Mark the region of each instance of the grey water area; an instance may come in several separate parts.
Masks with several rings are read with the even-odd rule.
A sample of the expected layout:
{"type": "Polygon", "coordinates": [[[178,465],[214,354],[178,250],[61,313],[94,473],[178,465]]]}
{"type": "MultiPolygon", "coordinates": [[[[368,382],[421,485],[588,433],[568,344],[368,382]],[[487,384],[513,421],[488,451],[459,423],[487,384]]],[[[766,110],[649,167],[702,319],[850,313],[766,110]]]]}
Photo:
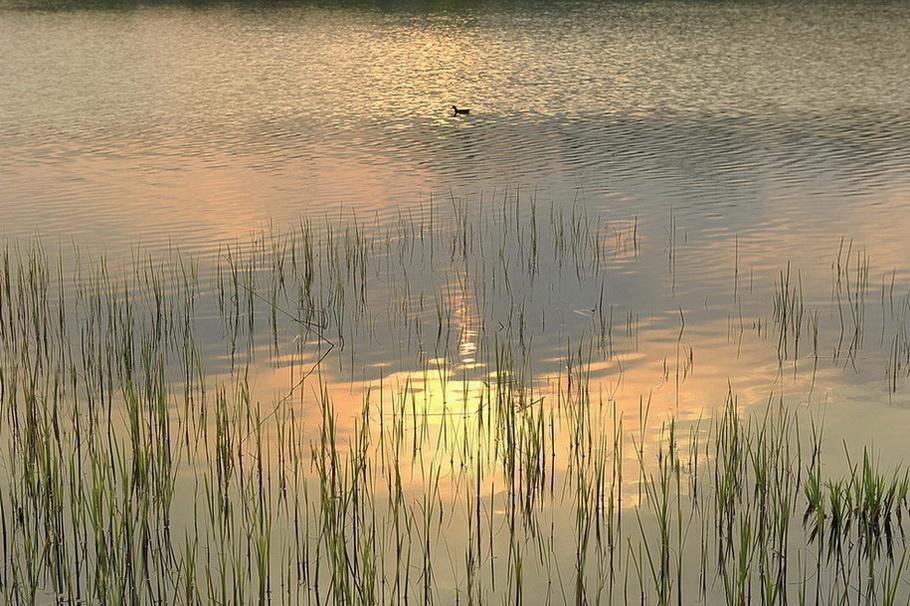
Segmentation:
{"type": "MultiPolygon", "coordinates": [[[[731,390],[747,409],[778,400],[822,418],[832,473],[846,470],[843,445],[857,458],[867,446],[886,469],[905,465],[910,409],[910,5],[904,2],[551,2],[204,4],[159,3],[85,7],[0,0],[0,243],[14,251],[38,240],[53,260],[105,258],[112,267],[177,251],[200,262],[202,295],[212,295],[215,266],[228,246],[244,251],[265,232],[293,232],[304,221],[341,226],[354,221],[376,241],[420,225],[447,235],[463,219],[480,241],[498,241],[497,229],[541,230],[538,277],[483,299],[475,282],[452,299],[456,260],[437,242],[433,260],[399,268],[417,291],[445,300],[457,311],[458,355],[485,345],[483,334],[515,318],[515,301],[521,301],[541,378],[559,374],[566,340],[578,342],[596,331],[596,306],[611,310],[612,353],[593,366],[592,377],[630,415],[647,398],[653,422],[709,416],[731,390]],[[589,274],[559,263],[557,225],[570,218],[597,231],[606,253],[589,274]],[[799,349],[775,315],[776,301],[792,292],[805,304],[799,349]],[[468,115],[453,115],[452,105],[471,109],[468,115]]],[[[334,352],[325,379],[350,393],[381,376],[412,371],[434,358],[431,345],[394,337],[400,326],[381,320],[397,295],[394,282],[378,288],[372,325],[334,352]]],[[[217,321],[200,338],[214,373],[229,367],[217,321]]],[[[478,243],[470,262],[491,264],[497,263],[478,243]]],[[[436,311],[429,304],[423,313],[431,334],[436,311]]],[[[350,414],[359,413],[360,395],[353,394],[350,414]]]]}

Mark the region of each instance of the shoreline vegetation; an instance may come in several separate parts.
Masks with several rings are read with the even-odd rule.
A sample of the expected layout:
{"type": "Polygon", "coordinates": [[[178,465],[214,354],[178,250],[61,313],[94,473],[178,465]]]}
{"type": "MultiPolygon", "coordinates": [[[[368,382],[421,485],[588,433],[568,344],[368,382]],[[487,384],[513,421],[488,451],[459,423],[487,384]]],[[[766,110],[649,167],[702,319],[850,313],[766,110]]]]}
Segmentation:
{"type": "MultiPolygon", "coordinates": [[[[481,213],[455,199],[444,214],[433,203],[390,224],[349,219],[319,224],[305,219],[284,233],[269,228],[207,260],[171,251],[158,258],[138,250],[123,264],[73,253],[52,258],[39,243],[5,245],[0,254],[0,594],[6,603],[179,604],[573,603],[578,604],[910,604],[904,522],[908,512],[908,470],[879,461],[873,449],[853,453],[824,441],[824,407],[795,405],[769,388],[766,401],[741,403],[732,382],[718,401],[705,400],[700,410],[656,410],[649,391],[630,397],[617,388],[641,343],[641,310],[614,305],[605,275],[634,263],[643,249],[638,218],[609,222],[580,210],[506,200],[481,213]],[[571,295],[591,303],[579,313],[557,314],[551,302],[571,295]],[[831,472],[827,462],[846,459],[846,473],[831,472]]],[[[869,259],[846,239],[833,257],[831,305],[823,309],[805,290],[798,268],[782,267],[765,301],[768,319],[740,322],[776,353],[781,374],[817,372],[819,360],[855,364],[868,324],[869,259]]],[[[905,299],[895,296],[894,277],[881,288],[887,393],[901,389],[910,358],[905,299]]],[[[700,355],[686,337],[686,309],[678,308],[675,356],[663,359],[664,383],[679,396],[700,355]]],[[[665,255],[673,288],[676,284],[676,221],[671,211],[665,255]]],[[[733,299],[741,298],[739,252],[731,277],[733,299]]]]}

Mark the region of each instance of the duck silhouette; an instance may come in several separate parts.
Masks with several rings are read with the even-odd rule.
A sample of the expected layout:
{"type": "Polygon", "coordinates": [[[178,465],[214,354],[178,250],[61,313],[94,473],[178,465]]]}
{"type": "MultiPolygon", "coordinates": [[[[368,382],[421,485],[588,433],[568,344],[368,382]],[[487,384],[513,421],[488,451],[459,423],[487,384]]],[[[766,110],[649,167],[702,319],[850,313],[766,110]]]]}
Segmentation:
{"type": "Polygon", "coordinates": [[[455,116],[460,115],[467,115],[470,113],[470,109],[460,109],[453,105],[452,108],[455,116]]]}

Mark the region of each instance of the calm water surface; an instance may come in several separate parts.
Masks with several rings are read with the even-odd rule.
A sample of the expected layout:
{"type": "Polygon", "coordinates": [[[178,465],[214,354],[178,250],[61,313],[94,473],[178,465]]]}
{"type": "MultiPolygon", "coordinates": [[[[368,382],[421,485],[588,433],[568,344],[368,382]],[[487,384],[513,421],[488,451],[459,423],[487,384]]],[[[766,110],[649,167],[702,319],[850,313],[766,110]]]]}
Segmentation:
{"type": "MultiPolygon", "coordinates": [[[[265,240],[307,224],[360,225],[361,239],[371,242],[369,306],[338,312],[328,335],[337,345],[320,379],[333,394],[347,436],[367,394],[414,382],[430,402],[453,387],[427,380],[426,368],[439,366],[465,382],[448,400],[469,408],[471,394],[489,381],[496,338],[520,339],[540,395],[554,399],[573,345],[603,334],[588,378],[626,414],[650,400],[656,428],[670,410],[685,420],[721,404],[730,388],[749,406],[774,398],[824,414],[832,444],[872,445],[889,466],[901,461],[910,414],[910,380],[893,366],[895,347],[906,345],[910,282],[906,234],[910,232],[910,8],[904,3],[579,3],[519,6],[493,4],[435,10],[351,8],[145,7],[122,11],[0,9],[0,239],[24,249],[35,236],[68,267],[102,254],[115,266],[176,250],[200,262],[200,348],[212,377],[232,377],[237,367],[236,342],[227,347],[213,296],[227,245],[255,256],[265,240]],[[774,311],[782,291],[799,293],[806,306],[801,350],[781,328],[774,311]],[[528,274],[527,243],[539,228],[539,266],[528,274]],[[586,244],[567,255],[560,247],[566,225],[586,244]],[[471,108],[470,116],[452,116],[451,105],[471,108]],[[393,252],[397,241],[415,248],[393,252]]],[[[250,366],[262,398],[281,398],[315,354],[300,350],[299,327],[285,319],[276,339],[250,336],[250,366]]]]}
{"type": "Polygon", "coordinates": [[[120,247],[170,241],[203,251],[262,222],[293,223],[300,213],[336,213],[341,207],[365,215],[391,216],[430,197],[479,196],[518,186],[564,204],[579,199],[598,212],[663,220],[670,205],[697,230],[709,222],[730,233],[776,239],[780,223],[804,234],[788,253],[816,243],[808,234],[849,235],[864,242],[900,233],[900,206],[907,193],[908,86],[907,8],[899,3],[865,7],[831,2],[797,8],[757,4],[572,3],[526,9],[491,7],[425,13],[334,8],[189,10],[177,8],[145,8],[122,12],[3,12],[0,51],[7,76],[0,82],[2,227],[6,238],[33,234],[120,247]],[[469,120],[448,115],[453,104],[472,108],[469,120]],[[825,213],[824,229],[813,220],[825,213]]]}
{"type": "Polygon", "coordinates": [[[304,217],[359,218],[382,230],[406,217],[442,216],[458,201],[480,211],[496,200],[518,198],[525,216],[532,200],[545,208],[580,209],[599,221],[636,222],[642,249],[610,296],[618,305],[663,313],[710,308],[711,299],[731,299],[735,274],[766,299],[751,315],[763,315],[777,275],[791,261],[814,296],[827,298],[833,261],[843,238],[869,256],[871,284],[895,277],[894,293],[905,292],[910,271],[905,261],[910,186],[910,48],[905,39],[910,13],[904,4],[821,3],[797,7],[744,3],[566,3],[522,8],[502,5],[431,11],[312,7],[278,9],[161,7],[119,11],[3,11],[0,24],[0,53],[8,76],[0,81],[0,232],[9,242],[39,236],[46,246],[71,245],[118,258],[136,246],[213,256],[222,244],[242,242],[266,225],[282,231],[304,217]],[[469,117],[452,117],[452,104],[472,108],[469,117]]]}

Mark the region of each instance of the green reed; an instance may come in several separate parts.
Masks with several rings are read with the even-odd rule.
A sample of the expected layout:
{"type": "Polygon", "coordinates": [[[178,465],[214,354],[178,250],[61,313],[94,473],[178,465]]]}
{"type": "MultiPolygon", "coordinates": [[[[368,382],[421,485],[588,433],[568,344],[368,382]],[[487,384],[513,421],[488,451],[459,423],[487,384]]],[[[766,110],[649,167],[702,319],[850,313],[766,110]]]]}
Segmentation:
{"type": "MultiPolygon", "coordinates": [[[[438,209],[419,218],[402,213],[390,227],[349,219],[320,225],[308,219],[286,233],[269,228],[248,241],[224,246],[208,261],[169,249],[159,259],[136,250],[124,261],[73,255],[72,262],[52,261],[38,244],[0,250],[0,479],[0,594],[9,603],[325,603],[692,603],[896,603],[906,599],[903,527],[908,487],[906,473],[888,473],[868,454],[842,478],[825,475],[814,418],[776,398],[748,411],[730,389],[724,402],[705,402],[704,419],[653,410],[653,392],[632,398],[599,380],[607,370],[615,386],[631,372],[621,359],[640,352],[653,322],[612,288],[610,268],[642,256],[638,218],[611,224],[579,205],[540,207],[507,194],[489,208],[453,198],[448,218],[438,209]],[[626,339],[614,339],[614,306],[625,308],[626,339]],[[580,303],[577,310],[560,308],[570,291],[580,303]]],[[[823,330],[817,311],[806,321],[803,285],[788,269],[779,276],[772,301],[780,360],[798,357],[802,329],[810,325],[816,359],[823,330]]],[[[838,308],[850,309],[851,326],[862,326],[868,259],[840,251],[838,308]]],[[[666,315],[680,324],[665,373],[675,372],[672,398],[678,407],[688,378],[697,374],[685,310],[675,304],[666,315]]],[[[891,391],[908,357],[899,302],[892,318],[891,391]]],[[[678,260],[677,219],[671,212],[669,254],[674,291],[678,260]]]]}

